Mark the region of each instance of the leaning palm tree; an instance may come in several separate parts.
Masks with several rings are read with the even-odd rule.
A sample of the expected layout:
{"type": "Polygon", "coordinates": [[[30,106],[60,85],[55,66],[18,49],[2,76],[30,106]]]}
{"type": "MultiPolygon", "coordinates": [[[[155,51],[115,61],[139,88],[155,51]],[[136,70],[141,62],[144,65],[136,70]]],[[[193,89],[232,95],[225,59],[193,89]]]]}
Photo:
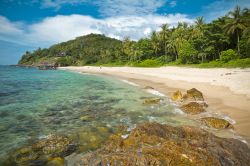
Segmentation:
{"type": "Polygon", "coordinates": [[[235,10],[230,12],[229,13],[230,16],[232,16],[232,18],[229,23],[227,23],[224,27],[225,30],[228,35],[236,35],[237,39],[237,46],[238,54],[240,54],[240,49],[239,45],[240,39],[240,32],[241,32],[247,27],[245,27],[243,19],[241,17],[241,10],[239,6],[236,6],[235,10]]]}

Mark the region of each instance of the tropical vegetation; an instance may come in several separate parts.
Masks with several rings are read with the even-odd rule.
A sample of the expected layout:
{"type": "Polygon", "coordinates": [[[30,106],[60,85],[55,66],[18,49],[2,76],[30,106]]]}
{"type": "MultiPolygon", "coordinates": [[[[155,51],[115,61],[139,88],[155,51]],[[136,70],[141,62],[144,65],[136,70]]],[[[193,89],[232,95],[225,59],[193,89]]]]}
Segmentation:
{"type": "Polygon", "coordinates": [[[177,26],[171,27],[167,24],[162,25],[160,31],[153,31],[149,37],[135,41],[131,40],[127,37],[122,41],[97,34],[92,34],[85,36],[79,37],[74,40],[69,41],[54,45],[49,48],[43,49],[39,48],[32,53],[27,51],[18,64],[33,65],[43,62],[54,63],[59,66],[78,65],[126,65],[147,67],[167,65],[191,65],[196,64],[201,67],[250,67],[250,12],[248,8],[241,10],[238,5],[234,10],[229,12],[228,14],[209,23],[206,23],[203,17],[198,17],[192,25],[180,21],[177,26]]]}

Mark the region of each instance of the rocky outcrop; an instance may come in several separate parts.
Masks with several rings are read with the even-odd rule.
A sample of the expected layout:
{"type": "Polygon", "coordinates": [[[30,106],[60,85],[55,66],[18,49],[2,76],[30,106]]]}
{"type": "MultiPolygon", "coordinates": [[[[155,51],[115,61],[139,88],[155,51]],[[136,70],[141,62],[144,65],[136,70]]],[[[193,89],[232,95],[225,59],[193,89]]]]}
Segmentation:
{"type": "Polygon", "coordinates": [[[143,105],[144,104],[148,105],[155,104],[160,104],[161,98],[148,98],[144,99],[143,105]]]}
{"type": "Polygon", "coordinates": [[[209,127],[212,127],[218,129],[226,129],[231,128],[232,130],[233,126],[233,125],[227,121],[223,119],[212,117],[204,117],[206,118],[202,118],[201,121],[206,125],[209,127]]]}
{"type": "Polygon", "coordinates": [[[229,166],[239,165],[244,166],[248,166],[250,162],[250,150],[247,145],[238,140],[232,139],[219,138],[204,130],[198,128],[186,126],[180,127],[174,127],[167,125],[163,125],[156,123],[146,123],[137,126],[125,139],[120,133],[112,135],[103,147],[96,151],[78,156],[78,158],[68,158],[73,161],[66,161],[69,163],[73,163],[76,165],[90,165],[94,166],[101,165],[137,165],[141,166],[148,165],[167,165],[165,166],[190,165],[194,166],[197,165],[229,166]]]}
{"type": "Polygon", "coordinates": [[[64,163],[64,161],[63,157],[67,156],[74,152],[76,149],[76,145],[73,144],[73,143],[68,137],[59,135],[48,135],[46,138],[39,140],[30,146],[24,147],[21,148],[12,153],[12,154],[9,159],[5,162],[7,166],[8,165],[16,165],[20,166],[29,165],[54,165],[59,165],[64,163]],[[12,163],[10,164],[7,163],[12,163]]]}
{"type": "Polygon", "coordinates": [[[188,114],[194,115],[197,114],[204,112],[205,112],[204,106],[203,105],[196,102],[191,102],[187,104],[185,104],[180,107],[182,111],[188,114]]]}

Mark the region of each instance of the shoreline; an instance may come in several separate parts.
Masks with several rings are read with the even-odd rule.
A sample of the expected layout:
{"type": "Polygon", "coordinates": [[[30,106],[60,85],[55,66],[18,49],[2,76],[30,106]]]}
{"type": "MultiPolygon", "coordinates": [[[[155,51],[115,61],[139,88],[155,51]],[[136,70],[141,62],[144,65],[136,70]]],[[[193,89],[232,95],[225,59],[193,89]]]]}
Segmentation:
{"type": "Polygon", "coordinates": [[[207,110],[215,113],[219,113],[229,117],[235,121],[234,127],[236,132],[241,136],[250,144],[250,106],[249,107],[250,99],[250,76],[250,69],[200,69],[188,68],[172,67],[150,68],[121,67],[94,67],[86,66],[84,67],[61,67],[59,69],[90,73],[111,76],[122,80],[126,80],[142,86],[150,86],[169,97],[177,90],[184,92],[188,89],[196,88],[202,92],[205,100],[209,106],[207,110]],[[218,80],[218,83],[213,83],[213,80],[218,80]],[[223,73],[224,77],[220,74],[223,73]]]}

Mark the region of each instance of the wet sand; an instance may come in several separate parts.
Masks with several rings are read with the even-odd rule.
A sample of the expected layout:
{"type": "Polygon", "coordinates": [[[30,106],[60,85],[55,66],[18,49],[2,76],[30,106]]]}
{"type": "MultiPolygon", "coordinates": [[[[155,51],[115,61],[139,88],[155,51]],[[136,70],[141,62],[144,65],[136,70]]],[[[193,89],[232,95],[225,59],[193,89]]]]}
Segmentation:
{"type": "Polygon", "coordinates": [[[59,68],[74,71],[101,74],[112,76],[133,82],[141,86],[150,86],[159,91],[169,96],[177,90],[185,91],[192,88],[196,88],[202,92],[209,106],[208,109],[213,112],[217,112],[229,117],[237,122],[234,125],[236,131],[250,143],[250,69],[198,69],[194,68],[172,67],[150,68],[121,67],[93,67],[86,66],[82,67],[65,67],[59,68]]]}

